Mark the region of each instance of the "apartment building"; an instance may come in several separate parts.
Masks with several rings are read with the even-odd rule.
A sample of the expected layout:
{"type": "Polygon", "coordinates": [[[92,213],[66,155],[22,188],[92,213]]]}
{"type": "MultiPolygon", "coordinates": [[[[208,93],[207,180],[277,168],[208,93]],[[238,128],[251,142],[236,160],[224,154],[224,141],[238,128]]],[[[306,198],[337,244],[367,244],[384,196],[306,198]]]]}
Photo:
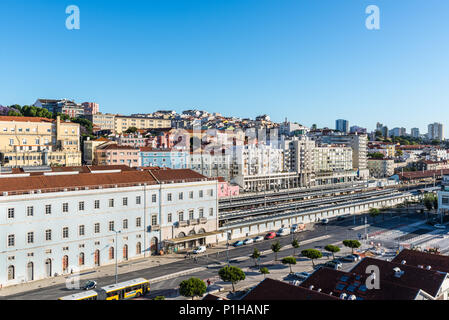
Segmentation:
{"type": "Polygon", "coordinates": [[[114,127],[115,133],[119,134],[125,131],[131,127],[134,127],[138,129],[166,128],[171,128],[171,120],[167,119],[158,119],[154,118],[140,117],[122,116],[116,115],[115,120],[114,127]]]}
{"type": "Polygon", "coordinates": [[[114,143],[106,143],[96,147],[95,152],[94,160],[94,164],[99,165],[126,165],[130,167],[139,167],[139,149],[127,146],[121,146],[114,143]]]}
{"type": "Polygon", "coordinates": [[[84,115],[84,107],[81,105],[70,100],[64,99],[59,100],[51,99],[38,99],[34,104],[34,106],[46,109],[54,114],[60,113],[65,114],[73,118],[80,117],[84,115]]]}
{"type": "Polygon", "coordinates": [[[80,138],[80,128],[79,124],[67,121],[62,122],[58,116],[56,120],[52,119],[33,117],[22,117],[0,116],[0,157],[2,162],[2,166],[11,167],[36,166],[72,166],[81,165],[80,138]]]}
{"type": "Polygon", "coordinates": [[[97,113],[93,114],[86,114],[82,117],[92,122],[93,125],[98,127],[102,131],[110,131],[111,134],[115,133],[115,115],[111,114],[108,114],[97,113]]]}
{"type": "Polygon", "coordinates": [[[90,102],[85,102],[81,104],[84,110],[84,115],[94,115],[98,113],[99,113],[99,105],[98,103],[90,102]]]}
{"type": "Polygon", "coordinates": [[[314,184],[319,185],[342,183],[353,181],[357,178],[357,173],[353,168],[353,151],[350,147],[339,145],[329,145],[323,144],[313,149],[313,160],[314,184]]]}
{"type": "Polygon", "coordinates": [[[185,169],[189,168],[189,152],[171,149],[156,149],[149,147],[141,147],[139,154],[139,165],[143,167],[156,167],[176,169],[185,169]]]}
{"type": "Polygon", "coordinates": [[[91,141],[90,137],[87,137],[87,140],[84,141],[83,148],[83,160],[84,164],[91,165],[98,162],[95,157],[96,155],[96,149],[97,147],[107,143],[111,144],[115,143],[114,142],[106,138],[102,137],[99,138],[91,141]]]}
{"type": "Polygon", "coordinates": [[[433,123],[428,125],[428,133],[427,135],[428,139],[433,140],[438,140],[443,141],[444,139],[444,137],[443,124],[439,123],[433,123]]]}
{"type": "Polygon", "coordinates": [[[231,180],[233,166],[232,159],[232,155],[225,152],[225,149],[220,151],[190,152],[189,155],[188,167],[193,170],[199,173],[208,177],[223,177],[227,181],[231,180]]]}
{"type": "Polygon", "coordinates": [[[176,251],[202,244],[216,243],[218,223],[217,181],[206,178],[190,170],[136,170],[123,166],[55,168],[50,172],[27,174],[1,174],[0,180],[0,286],[8,286],[94,268],[115,263],[115,259],[121,262],[157,254],[162,250],[166,252],[176,251]]]}
{"type": "Polygon", "coordinates": [[[395,164],[393,159],[389,158],[385,158],[383,159],[368,159],[368,168],[371,176],[377,178],[383,178],[390,177],[394,174],[395,164]]]}

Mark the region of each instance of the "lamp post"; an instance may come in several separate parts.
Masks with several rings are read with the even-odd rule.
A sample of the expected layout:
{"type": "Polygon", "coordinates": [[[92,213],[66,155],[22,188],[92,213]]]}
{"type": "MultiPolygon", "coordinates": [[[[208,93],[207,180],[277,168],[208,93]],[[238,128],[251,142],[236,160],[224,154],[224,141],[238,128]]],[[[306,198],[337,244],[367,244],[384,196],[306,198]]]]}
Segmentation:
{"type": "Polygon", "coordinates": [[[122,232],[121,231],[117,231],[114,229],[111,231],[115,232],[116,236],[115,247],[115,284],[119,283],[118,282],[118,257],[117,253],[118,239],[118,234],[122,232]]]}

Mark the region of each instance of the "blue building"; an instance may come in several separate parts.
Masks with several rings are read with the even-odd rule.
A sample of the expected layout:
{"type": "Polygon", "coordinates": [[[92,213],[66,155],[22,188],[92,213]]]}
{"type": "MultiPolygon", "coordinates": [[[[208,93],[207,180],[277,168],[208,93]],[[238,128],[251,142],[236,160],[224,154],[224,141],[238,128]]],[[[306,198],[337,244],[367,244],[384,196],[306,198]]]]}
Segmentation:
{"type": "Polygon", "coordinates": [[[158,167],[176,169],[184,169],[188,168],[189,158],[189,153],[184,151],[180,151],[167,149],[155,149],[147,147],[140,148],[139,158],[140,166],[145,167],[158,167]]]}

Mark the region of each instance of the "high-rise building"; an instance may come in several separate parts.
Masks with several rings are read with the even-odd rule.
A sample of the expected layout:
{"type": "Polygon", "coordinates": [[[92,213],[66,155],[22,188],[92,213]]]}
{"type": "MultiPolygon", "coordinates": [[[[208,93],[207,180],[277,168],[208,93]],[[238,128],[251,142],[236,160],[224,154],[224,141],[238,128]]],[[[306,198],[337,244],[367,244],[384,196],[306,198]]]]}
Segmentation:
{"type": "Polygon", "coordinates": [[[402,127],[400,128],[397,127],[392,129],[389,132],[389,136],[394,137],[398,137],[405,136],[406,134],[406,129],[402,127]]]}
{"type": "Polygon", "coordinates": [[[336,130],[344,133],[348,133],[349,131],[349,121],[343,119],[340,119],[336,120],[336,130]]]}
{"type": "Polygon", "coordinates": [[[433,123],[428,125],[428,133],[427,135],[429,140],[440,140],[440,141],[444,140],[443,125],[444,124],[438,123],[433,123]]]}
{"type": "Polygon", "coordinates": [[[414,138],[419,138],[420,134],[419,128],[412,128],[411,131],[411,136],[414,138]]]}

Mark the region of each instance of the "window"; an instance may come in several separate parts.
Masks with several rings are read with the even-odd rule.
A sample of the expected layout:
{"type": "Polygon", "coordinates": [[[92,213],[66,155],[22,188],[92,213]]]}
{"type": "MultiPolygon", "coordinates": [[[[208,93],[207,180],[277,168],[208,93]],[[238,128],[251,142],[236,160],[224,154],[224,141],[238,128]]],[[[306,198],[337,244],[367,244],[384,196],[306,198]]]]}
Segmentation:
{"type": "Polygon", "coordinates": [[[173,222],[172,221],[172,215],[170,212],[167,217],[168,224],[169,223],[173,222]]]}
{"type": "Polygon", "coordinates": [[[100,224],[99,223],[95,223],[94,228],[94,232],[96,233],[100,233],[100,224]]]}
{"type": "Polygon", "coordinates": [[[167,195],[167,201],[172,201],[172,195],[173,194],[169,193],[167,195]]]}
{"type": "Polygon", "coordinates": [[[442,204],[449,204],[449,197],[442,197],[442,204]]]}
{"type": "Polygon", "coordinates": [[[215,209],[211,208],[209,210],[209,216],[213,216],[214,214],[214,210],[215,209]]]}
{"type": "Polygon", "coordinates": [[[157,215],[152,215],[151,220],[151,225],[157,225],[157,215]]]}
{"type": "Polygon", "coordinates": [[[136,227],[141,227],[141,219],[142,218],[138,217],[136,219],[136,227]]]}
{"type": "Polygon", "coordinates": [[[80,225],[79,228],[79,234],[80,236],[84,236],[85,234],[85,227],[84,225],[80,225]]]}
{"type": "Polygon", "coordinates": [[[136,204],[141,204],[141,196],[137,196],[136,199],[136,204]]]}
{"type": "Polygon", "coordinates": [[[45,208],[45,214],[51,214],[51,205],[46,205],[45,208]]]}
{"type": "Polygon", "coordinates": [[[114,226],[114,221],[110,221],[109,224],[109,231],[115,231],[114,226]]]}
{"type": "Polygon", "coordinates": [[[68,212],[68,203],[63,203],[62,207],[63,211],[62,209],[63,212],[68,212]]]}
{"type": "Polygon", "coordinates": [[[109,207],[114,207],[114,199],[109,199],[109,207]]]}
{"type": "Polygon", "coordinates": [[[14,217],[14,208],[8,208],[8,217],[9,219],[13,219],[14,217]]]}
{"type": "Polygon", "coordinates": [[[183,211],[182,213],[181,211],[178,215],[179,220],[178,218],[179,221],[184,221],[183,211]]]}
{"type": "Polygon", "coordinates": [[[128,229],[128,221],[129,220],[125,219],[123,221],[123,229],[128,229]]]}
{"type": "Polygon", "coordinates": [[[9,144],[12,145],[14,145],[14,139],[10,139],[10,140],[9,144]]]}
{"type": "Polygon", "coordinates": [[[189,210],[189,218],[190,220],[194,219],[194,210],[189,210]]]}
{"type": "Polygon", "coordinates": [[[27,237],[27,243],[34,243],[34,232],[28,232],[27,237]]]}
{"type": "Polygon", "coordinates": [[[202,218],[204,217],[204,210],[205,209],[201,208],[199,210],[199,217],[202,218]]]}
{"type": "Polygon", "coordinates": [[[82,202],[79,202],[79,211],[84,211],[85,207],[84,201],[80,201],[82,202]]]}
{"type": "Polygon", "coordinates": [[[94,204],[94,208],[97,209],[101,208],[100,207],[100,200],[95,200],[94,204]]]}
{"type": "Polygon", "coordinates": [[[157,200],[157,198],[155,194],[153,194],[152,197],[152,201],[154,204],[157,200]]]}
{"type": "Polygon", "coordinates": [[[27,216],[33,216],[34,212],[34,207],[32,206],[28,206],[27,209],[27,216]]]}
{"type": "Polygon", "coordinates": [[[190,191],[189,194],[189,198],[192,199],[193,199],[194,194],[193,191],[190,191]]]}
{"type": "Polygon", "coordinates": [[[213,196],[213,189],[209,189],[209,196],[213,196]]]}
{"type": "Polygon", "coordinates": [[[181,191],[179,194],[179,200],[183,200],[183,194],[181,191]]]}
{"type": "Polygon", "coordinates": [[[8,246],[11,247],[15,246],[15,235],[8,235],[8,246]]]}
{"type": "Polygon", "coordinates": [[[199,197],[202,198],[203,196],[203,190],[199,190],[199,197]]]}
{"type": "Polygon", "coordinates": [[[127,206],[128,204],[128,198],[126,197],[125,196],[122,200],[122,202],[123,206],[127,206]]]}
{"type": "Polygon", "coordinates": [[[68,238],[69,236],[69,229],[68,227],[64,227],[63,230],[63,238],[68,238]]]}
{"type": "Polygon", "coordinates": [[[52,234],[50,229],[48,229],[47,231],[46,229],[45,236],[47,241],[50,241],[52,237],[52,234]]]}

